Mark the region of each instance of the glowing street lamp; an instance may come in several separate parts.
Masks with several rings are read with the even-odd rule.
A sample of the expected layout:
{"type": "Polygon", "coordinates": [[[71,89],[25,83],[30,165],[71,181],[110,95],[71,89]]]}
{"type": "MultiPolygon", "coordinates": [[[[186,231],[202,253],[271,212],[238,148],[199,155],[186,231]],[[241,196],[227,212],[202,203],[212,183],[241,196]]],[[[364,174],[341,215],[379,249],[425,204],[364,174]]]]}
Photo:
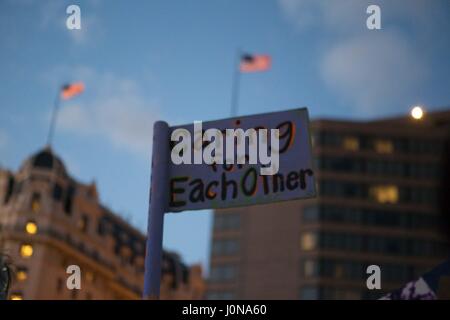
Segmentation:
{"type": "Polygon", "coordinates": [[[33,235],[37,233],[38,229],[37,225],[35,224],[37,223],[32,222],[28,222],[25,227],[26,232],[29,234],[33,235]]]}
{"type": "Polygon", "coordinates": [[[418,120],[422,119],[424,115],[424,111],[422,107],[418,106],[416,106],[412,108],[411,113],[411,117],[416,120],[418,120]]]}

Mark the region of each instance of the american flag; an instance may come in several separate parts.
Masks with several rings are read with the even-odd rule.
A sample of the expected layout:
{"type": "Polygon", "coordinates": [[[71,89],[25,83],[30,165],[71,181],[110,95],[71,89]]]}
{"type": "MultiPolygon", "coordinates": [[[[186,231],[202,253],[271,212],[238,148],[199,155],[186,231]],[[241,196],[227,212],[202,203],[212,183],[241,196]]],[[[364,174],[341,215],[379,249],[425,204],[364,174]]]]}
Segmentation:
{"type": "Polygon", "coordinates": [[[240,67],[240,71],[243,72],[254,72],[265,71],[271,68],[271,57],[268,55],[252,55],[246,54],[241,57],[240,67]]]}

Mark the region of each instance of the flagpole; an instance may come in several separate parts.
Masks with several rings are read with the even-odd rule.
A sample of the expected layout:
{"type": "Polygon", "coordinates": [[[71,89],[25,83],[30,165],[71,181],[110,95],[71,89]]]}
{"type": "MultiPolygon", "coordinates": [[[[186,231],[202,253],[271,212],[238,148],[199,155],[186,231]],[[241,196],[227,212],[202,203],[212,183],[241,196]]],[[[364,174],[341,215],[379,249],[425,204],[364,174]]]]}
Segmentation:
{"type": "Polygon", "coordinates": [[[47,141],[47,146],[50,147],[51,147],[51,143],[53,138],[57,116],[59,110],[60,98],[60,91],[59,89],[55,99],[53,108],[51,120],[49,130],[47,141]]]}
{"type": "Polygon", "coordinates": [[[240,80],[240,75],[241,73],[239,68],[240,66],[241,57],[242,53],[240,49],[237,49],[236,58],[235,57],[236,60],[234,64],[234,70],[232,83],[232,87],[231,108],[231,116],[234,117],[238,115],[239,92],[240,80]]]}

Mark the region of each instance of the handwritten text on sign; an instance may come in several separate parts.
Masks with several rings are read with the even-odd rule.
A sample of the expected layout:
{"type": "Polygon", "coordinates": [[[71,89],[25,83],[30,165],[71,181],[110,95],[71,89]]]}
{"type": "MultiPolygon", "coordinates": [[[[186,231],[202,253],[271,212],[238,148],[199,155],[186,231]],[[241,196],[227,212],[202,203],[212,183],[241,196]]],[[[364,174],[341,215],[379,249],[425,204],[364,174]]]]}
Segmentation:
{"type": "MultiPolygon", "coordinates": [[[[252,205],[281,201],[314,197],[316,193],[312,164],[308,114],[306,108],[287,111],[240,117],[202,123],[202,131],[214,128],[224,132],[228,129],[256,130],[273,129],[278,129],[278,170],[276,174],[270,175],[261,175],[262,164],[244,164],[237,162],[230,164],[226,160],[221,164],[197,164],[193,163],[189,164],[169,164],[169,188],[170,192],[169,211],[175,212],[179,211],[252,205]]],[[[202,140],[202,135],[194,135],[194,124],[171,127],[169,135],[176,130],[182,128],[189,132],[193,139],[191,147],[193,155],[199,149],[206,148],[212,142],[202,140]]],[[[224,142],[224,149],[228,148],[224,142]]],[[[171,147],[176,143],[171,142],[171,147]]]]}

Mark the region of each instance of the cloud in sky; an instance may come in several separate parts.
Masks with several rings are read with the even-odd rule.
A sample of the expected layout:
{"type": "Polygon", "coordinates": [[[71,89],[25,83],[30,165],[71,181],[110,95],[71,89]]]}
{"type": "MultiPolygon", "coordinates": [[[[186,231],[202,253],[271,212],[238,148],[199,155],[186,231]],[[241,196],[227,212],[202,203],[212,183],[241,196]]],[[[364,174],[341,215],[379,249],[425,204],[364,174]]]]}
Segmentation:
{"type": "Polygon", "coordinates": [[[387,111],[394,106],[399,106],[408,102],[406,99],[412,98],[421,84],[428,80],[431,68],[426,56],[428,48],[424,49],[423,44],[429,42],[430,37],[434,37],[442,32],[438,28],[448,26],[442,13],[443,3],[438,1],[431,3],[421,0],[399,1],[376,1],[381,8],[382,30],[370,31],[366,30],[367,8],[374,1],[362,0],[334,0],[326,1],[304,0],[279,0],[280,10],[288,20],[295,25],[299,32],[312,32],[320,30],[325,40],[321,44],[324,49],[318,65],[318,70],[326,86],[346,103],[350,103],[353,109],[365,116],[387,111]]]}
{"type": "Polygon", "coordinates": [[[356,33],[365,29],[367,15],[366,10],[369,5],[375,4],[381,7],[382,22],[391,22],[395,21],[407,23],[407,25],[415,30],[428,30],[430,26],[443,25],[445,18],[444,10],[448,10],[448,2],[440,0],[431,1],[427,0],[379,0],[375,1],[369,0],[278,0],[279,6],[283,15],[301,31],[308,31],[319,28],[319,29],[330,32],[337,32],[356,33]],[[434,20],[440,20],[438,24],[429,24],[434,20]]]}
{"type": "Polygon", "coordinates": [[[86,136],[100,137],[107,140],[112,145],[139,155],[149,156],[151,149],[153,122],[159,118],[160,113],[155,101],[151,102],[143,96],[138,85],[135,81],[117,76],[111,73],[100,73],[88,68],[78,68],[73,74],[73,78],[79,79],[85,82],[87,95],[80,103],[76,99],[65,102],[61,109],[58,121],[58,127],[69,132],[86,136]]]}
{"type": "Polygon", "coordinates": [[[411,97],[429,75],[429,71],[414,48],[397,33],[393,32],[384,32],[367,36],[353,37],[334,46],[325,53],[321,66],[321,73],[326,84],[333,90],[357,107],[357,110],[369,115],[377,113],[387,106],[401,104],[404,97],[411,97]]]}

